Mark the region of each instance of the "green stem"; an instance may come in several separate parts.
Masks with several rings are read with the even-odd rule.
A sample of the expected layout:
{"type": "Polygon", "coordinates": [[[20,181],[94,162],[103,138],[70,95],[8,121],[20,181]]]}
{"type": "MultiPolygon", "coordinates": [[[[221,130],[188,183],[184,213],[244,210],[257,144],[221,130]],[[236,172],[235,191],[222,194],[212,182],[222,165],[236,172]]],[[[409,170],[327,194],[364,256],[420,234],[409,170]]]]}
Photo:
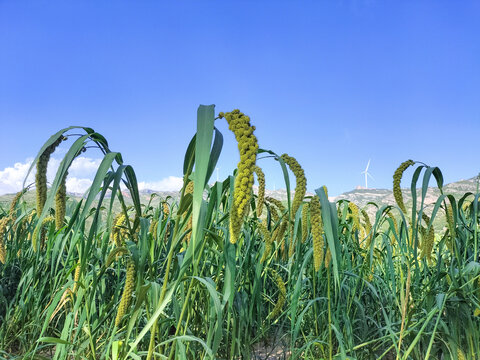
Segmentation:
{"type": "Polygon", "coordinates": [[[328,304],[328,316],[329,330],[328,328],[329,334],[329,359],[332,360],[333,353],[332,332],[332,326],[331,305],[331,295],[330,272],[330,268],[331,267],[327,268],[327,278],[328,286],[327,290],[328,304]]]}
{"type": "MultiPolygon", "coordinates": [[[[190,282],[189,287],[187,292],[179,319],[177,322],[176,330],[174,336],[177,336],[181,327],[181,324],[186,311],[187,307],[189,304],[189,299],[193,288],[194,280],[195,280],[193,276],[192,275],[190,282]]],[[[174,340],[172,343],[171,350],[169,355],[169,359],[173,359],[173,358],[176,341],[174,340]]],[[[196,262],[194,266],[194,269],[196,269],[200,260],[200,256],[198,256],[196,260],[196,262]]],[[[205,246],[206,241],[203,241],[200,251],[200,255],[203,251],[205,246]]]]}

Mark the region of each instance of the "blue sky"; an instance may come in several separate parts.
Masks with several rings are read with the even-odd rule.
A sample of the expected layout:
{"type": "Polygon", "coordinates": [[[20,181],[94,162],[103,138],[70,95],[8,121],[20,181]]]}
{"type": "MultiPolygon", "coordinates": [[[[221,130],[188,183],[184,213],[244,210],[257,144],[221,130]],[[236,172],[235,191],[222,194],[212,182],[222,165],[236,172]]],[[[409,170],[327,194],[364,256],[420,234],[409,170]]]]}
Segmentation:
{"type": "MultiPolygon", "coordinates": [[[[480,1],[177,1],[0,1],[0,182],[5,181],[33,157],[47,138],[59,129],[71,125],[91,126],[108,139],[113,150],[122,152],[125,161],[133,166],[140,180],[153,184],[181,174],[184,151],[195,130],[196,110],[199,104],[216,104],[217,112],[239,108],[251,117],[261,147],[296,157],[305,170],[310,191],[325,184],[334,196],[364,183],[362,172],[370,158],[371,187],[391,188],[392,175],[398,164],[409,158],[441,167],[447,182],[475,176],[480,170],[476,146],[480,127],[480,1]]],[[[239,158],[234,138],[224,120],[217,124],[226,139],[219,165],[219,174],[222,179],[233,171],[239,158]]],[[[258,162],[267,174],[267,188],[282,187],[281,171],[271,158],[258,162]]],[[[85,156],[94,163],[100,154],[90,150],[85,156]]]]}

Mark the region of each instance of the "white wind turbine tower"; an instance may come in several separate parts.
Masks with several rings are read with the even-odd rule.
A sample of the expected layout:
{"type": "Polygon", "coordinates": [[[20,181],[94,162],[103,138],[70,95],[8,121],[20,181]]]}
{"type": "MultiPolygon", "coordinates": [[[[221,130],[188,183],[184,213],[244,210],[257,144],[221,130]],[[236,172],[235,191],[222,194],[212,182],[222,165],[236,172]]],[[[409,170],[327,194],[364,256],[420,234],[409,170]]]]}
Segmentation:
{"type": "Polygon", "coordinates": [[[360,173],[365,175],[365,188],[368,189],[368,176],[369,176],[373,179],[374,179],[372,175],[369,172],[368,174],[368,170],[370,163],[371,159],[370,158],[367,164],[366,169],[362,172],[360,173]]]}

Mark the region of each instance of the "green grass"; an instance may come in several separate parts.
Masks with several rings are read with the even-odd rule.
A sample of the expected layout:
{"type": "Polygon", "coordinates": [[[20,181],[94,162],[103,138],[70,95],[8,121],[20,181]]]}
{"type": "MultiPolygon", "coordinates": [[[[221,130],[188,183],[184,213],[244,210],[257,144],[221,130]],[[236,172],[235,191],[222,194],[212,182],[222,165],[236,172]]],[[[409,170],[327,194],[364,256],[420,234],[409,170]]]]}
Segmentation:
{"type": "MultiPolygon", "coordinates": [[[[7,252],[5,264],[0,264],[0,359],[251,359],[259,345],[281,340],[285,345],[285,353],[301,359],[455,359],[477,359],[480,355],[480,323],[474,312],[480,307],[478,223],[479,209],[478,194],[467,194],[459,200],[443,192],[443,180],[439,169],[417,164],[411,183],[412,193],[419,187],[420,201],[414,201],[408,214],[402,214],[397,207],[381,206],[376,211],[370,234],[354,228],[346,200],[331,204],[319,183],[325,251],[329,250],[332,256],[329,266],[314,272],[311,227],[308,223],[307,240],[302,244],[301,207],[289,223],[285,238],[277,240],[267,261],[261,262],[265,245],[257,223],[265,222],[272,233],[288,216],[293,198],[286,202],[287,214],[278,222],[273,222],[272,206],[265,206],[261,219],[256,216],[256,198],[252,199],[248,216],[244,220],[239,241],[231,245],[229,238],[229,220],[233,194],[234,175],[212,185],[208,183],[223,146],[222,134],[214,127],[214,106],[201,106],[198,113],[197,131],[185,154],[184,179],[196,183],[193,195],[181,191],[179,199],[169,199],[170,212],[166,214],[160,202],[146,204],[141,201],[133,168],[123,163],[120,153],[112,152],[103,136],[88,128],[67,128],[52,136],[40,151],[65,133],[77,139],[67,153],[49,192],[44,212],[30,218],[32,208],[22,199],[15,209],[16,219],[7,226],[4,238],[7,252]],[[75,157],[85,146],[98,148],[105,155],[91,189],[84,199],[68,201],[64,227],[57,231],[54,224],[45,227],[43,240],[33,246],[30,238],[41,219],[53,213],[53,199],[62,177],[75,157]],[[437,184],[440,193],[436,206],[426,210],[433,221],[444,214],[446,203],[453,207],[453,227],[437,232],[431,260],[421,256],[421,246],[429,225],[421,221],[422,203],[430,182],[437,184]],[[136,273],[132,300],[119,326],[114,325],[124,288],[127,264],[131,260],[135,265],[136,273]],[[119,210],[130,220],[121,225],[121,250],[111,241],[112,222],[119,210]],[[276,316],[270,315],[280,296],[277,275],[285,282],[285,302],[276,316]],[[128,203],[119,188],[123,182],[131,198],[128,203]],[[159,221],[155,237],[150,229],[151,221],[159,221]],[[78,266],[80,275],[76,287],[74,277],[78,266]],[[295,247],[291,258],[287,256],[290,245],[295,247]],[[396,224],[386,215],[389,211],[395,216],[396,224]],[[369,247],[365,246],[367,236],[373,239],[369,247]],[[192,230],[187,225],[191,215],[193,219],[192,230]],[[187,233],[192,231],[192,239],[186,243],[187,233]]],[[[274,151],[259,150],[263,158],[256,165],[280,159],[274,151]]],[[[294,188],[295,179],[285,170],[286,191],[294,188]]],[[[10,216],[7,205],[0,217],[10,216]]],[[[296,149],[279,149],[291,153],[296,149]]]]}

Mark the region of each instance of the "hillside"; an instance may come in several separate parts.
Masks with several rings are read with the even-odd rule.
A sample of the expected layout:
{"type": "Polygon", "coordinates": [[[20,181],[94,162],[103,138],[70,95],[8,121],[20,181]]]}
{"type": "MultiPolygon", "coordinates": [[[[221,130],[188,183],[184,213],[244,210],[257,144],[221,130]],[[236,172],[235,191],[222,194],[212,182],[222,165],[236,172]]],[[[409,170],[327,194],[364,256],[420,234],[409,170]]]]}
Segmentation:
{"type": "MultiPolygon", "coordinates": [[[[378,206],[387,205],[395,205],[392,189],[355,189],[335,197],[329,197],[330,201],[338,201],[344,199],[354,202],[361,207],[365,206],[370,202],[376,203],[378,206]]],[[[444,193],[453,195],[457,200],[467,192],[471,192],[475,193],[477,190],[477,177],[466,180],[462,180],[448,184],[444,186],[444,193]]],[[[140,192],[141,202],[146,205],[153,195],[152,204],[154,205],[165,199],[170,198],[177,199],[180,193],[173,191],[164,191],[144,190],[140,192]]],[[[435,203],[441,192],[435,187],[429,187],[427,194],[425,203],[428,207],[435,203]]],[[[285,189],[270,190],[266,189],[266,195],[282,201],[287,201],[287,193],[285,189]]],[[[4,208],[8,207],[15,194],[0,195],[0,207],[4,208]]],[[[29,191],[24,198],[28,205],[35,205],[35,191],[29,191]]],[[[410,193],[410,189],[403,188],[403,195],[407,207],[411,206],[412,202],[410,193]]],[[[81,194],[68,194],[73,199],[80,200],[82,196],[81,194]]],[[[128,193],[124,193],[127,203],[129,202],[129,197],[128,193]]],[[[373,216],[374,209],[370,208],[368,212],[373,216]]],[[[306,196],[311,196],[315,194],[307,192],[306,196]]],[[[257,187],[254,185],[254,192],[257,193],[257,187]]],[[[292,190],[292,197],[294,193],[292,190]]]]}
{"type": "MultiPolygon", "coordinates": [[[[331,201],[337,201],[342,199],[346,199],[354,202],[361,207],[365,206],[369,202],[373,202],[380,206],[383,205],[394,205],[395,201],[392,190],[388,189],[356,189],[342,194],[336,197],[330,198],[331,201]]],[[[471,192],[475,193],[477,190],[477,177],[466,180],[462,180],[448,184],[443,187],[444,193],[453,195],[457,200],[467,192],[471,192]]],[[[429,187],[425,200],[425,204],[428,206],[435,203],[440,195],[440,190],[436,187],[429,187]]],[[[403,188],[402,191],[407,208],[412,204],[411,193],[410,189],[403,188]]],[[[417,189],[418,200],[420,200],[420,190],[417,189]]]]}

